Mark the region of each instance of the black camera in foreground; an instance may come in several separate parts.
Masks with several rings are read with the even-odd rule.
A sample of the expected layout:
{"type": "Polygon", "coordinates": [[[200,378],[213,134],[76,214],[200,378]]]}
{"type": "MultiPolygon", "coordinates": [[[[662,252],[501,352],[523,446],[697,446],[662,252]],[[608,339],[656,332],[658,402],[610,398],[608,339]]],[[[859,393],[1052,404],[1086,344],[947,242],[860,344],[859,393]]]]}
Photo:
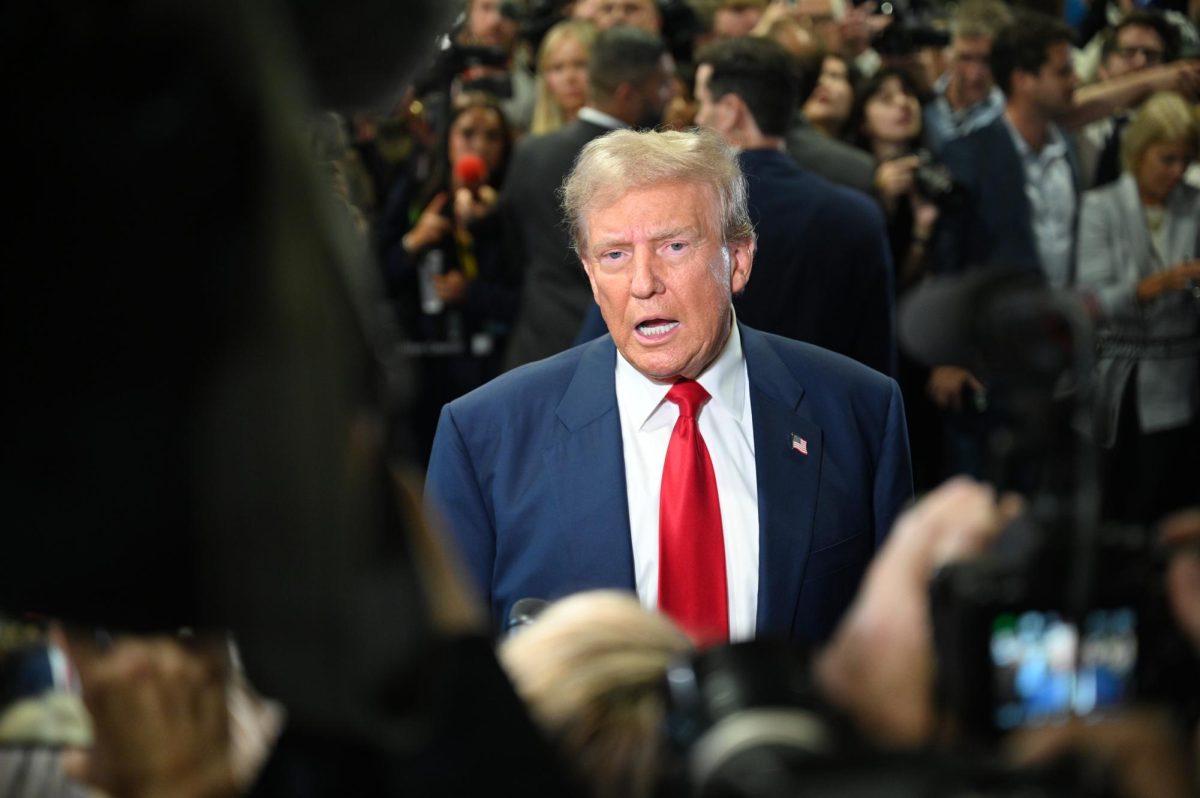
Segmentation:
{"type": "Polygon", "coordinates": [[[1156,544],[1154,530],[1105,522],[1100,516],[1099,468],[1094,444],[1079,432],[1091,416],[1089,382],[1094,345],[1090,320],[1076,296],[1049,288],[1038,269],[983,269],[929,282],[916,291],[900,313],[901,342],[921,360],[964,366],[990,385],[986,443],[991,481],[1001,490],[1016,489],[1027,498],[1028,513],[1005,530],[984,557],[945,567],[931,583],[931,609],[938,665],[938,692],[943,709],[967,736],[981,742],[1021,727],[1060,723],[1070,718],[1094,718],[1135,703],[1168,708],[1182,724],[1192,726],[1200,715],[1200,665],[1171,614],[1166,598],[1165,571],[1169,553],[1156,544]]]}
{"type": "Polygon", "coordinates": [[[996,546],[982,559],[946,567],[934,577],[931,587],[934,632],[939,664],[939,699],[967,736],[983,742],[1018,728],[1056,724],[1071,718],[1099,718],[1136,703],[1157,705],[1172,710],[1183,729],[1195,724],[1198,714],[1198,662],[1171,616],[1165,592],[1166,553],[1152,545],[1146,530],[1134,526],[1100,525],[1088,555],[1091,563],[1081,561],[1067,529],[1049,529],[1027,516],[1003,532],[996,546]],[[1082,568],[1092,571],[1085,584],[1079,579],[1082,568]]]}
{"type": "Polygon", "coordinates": [[[991,754],[965,751],[882,751],[861,738],[847,720],[823,701],[811,680],[806,649],[778,641],[759,640],[709,650],[673,666],[667,673],[669,762],[659,796],[714,798],[800,798],[835,795],[844,798],[1042,798],[1106,798],[1116,796],[1108,776],[1077,757],[1065,757],[1043,766],[1018,768],[998,761],[991,754]]]}

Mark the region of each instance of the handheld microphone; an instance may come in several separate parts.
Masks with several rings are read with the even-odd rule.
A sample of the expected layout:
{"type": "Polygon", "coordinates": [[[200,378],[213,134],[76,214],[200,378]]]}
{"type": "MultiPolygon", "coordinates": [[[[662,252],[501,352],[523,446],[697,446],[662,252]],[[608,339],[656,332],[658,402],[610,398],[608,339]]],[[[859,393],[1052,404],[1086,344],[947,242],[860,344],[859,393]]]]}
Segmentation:
{"type": "Polygon", "coordinates": [[[505,630],[507,634],[511,633],[520,627],[533,623],[537,617],[549,604],[546,600],[535,598],[522,598],[515,602],[510,610],[505,630]]]}
{"type": "Polygon", "coordinates": [[[470,189],[473,195],[478,196],[478,190],[485,180],[488,172],[487,165],[480,156],[473,154],[466,154],[458,159],[454,166],[454,174],[466,188],[470,189]]]}

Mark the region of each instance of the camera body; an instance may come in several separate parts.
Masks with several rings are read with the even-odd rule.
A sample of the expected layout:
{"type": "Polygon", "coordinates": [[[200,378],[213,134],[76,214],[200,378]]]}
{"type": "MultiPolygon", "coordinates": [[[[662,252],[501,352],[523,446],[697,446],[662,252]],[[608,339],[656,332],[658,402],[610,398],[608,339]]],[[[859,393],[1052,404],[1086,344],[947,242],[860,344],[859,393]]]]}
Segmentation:
{"type": "Polygon", "coordinates": [[[655,794],[661,798],[813,798],[835,795],[845,798],[1078,798],[1115,798],[1106,778],[1097,784],[1087,763],[1067,757],[1038,767],[1012,767],[991,756],[970,751],[883,751],[864,739],[850,721],[823,700],[810,675],[808,650],[779,641],[757,640],[709,650],[675,663],[667,672],[665,688],[669,749],[661,783],[655,794]]]}
{"type": "Polygon", "coordinates": [[[914,174],[914,186],[918,195],[932,202],[943,210],[961,206],[965,199],[965,191],[956,181],[951,171],[946,165],[935,160],[929,151],[921,150],[918,154],[919,162],[914,174]]]}
{"type": "Polygon", "coordinates": [[[1092,577],[1081,587],[1078,581],[1081,564],[1070,527],[1042,525],[1029,515],[1005,530],[989,556],[944,567],[931,582],[931,607],[938,666],[937,694],[942,706],[970,738],[985,742],[1017,728],[1058,723],[1070,718],[1096,718],[1134,702],[1168,705],[1193,720],[1197,710],[1196,661],[1171,618],[1164,587],[1165,554],[1152,545],[1149,531],[1135,526],[1100,525],[1090,548],[1092,577]]]}

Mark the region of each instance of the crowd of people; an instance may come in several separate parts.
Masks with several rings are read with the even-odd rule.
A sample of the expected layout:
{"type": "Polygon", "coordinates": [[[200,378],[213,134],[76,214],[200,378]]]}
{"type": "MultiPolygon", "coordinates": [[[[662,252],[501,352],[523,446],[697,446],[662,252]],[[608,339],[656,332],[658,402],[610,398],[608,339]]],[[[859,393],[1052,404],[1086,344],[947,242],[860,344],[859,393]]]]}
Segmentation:
{"type": "MultiPolygon", "coordinates": [[[[4,497],[21,532],[0,576],[0,794],[150,796],[521,793],[539,795],[779,794],[728,763],[769,746],[728,737],[754,731],[804,754],[740,765],[851,790],[858,765],[928,773],[978,753],[981,730],[948,697],[947,670],[979,663],[947,659],[945,599],[929,585],[947,567],[978,560],[1023,520],[1051,534],[1081,528],[1064,561],[1021,561],[1063,588],[1059,641],[1075,645],[1101,592],[1100,527],[1133,524],[1188,668],[1200,648],[1200,400],[1200,5],[1180,2],[841,2],[837,0],[471,0],[402,12],[296,4],[258,13],[229,2],[191,11],[134,3],[109,20],[65,6],[4,13],[35,67],[74,58],[87,91],[49,81],[15,88],[30,173],[16,184],[32,201],[54,194],[75,226],[30,212],[11,246],[11,263],[35,262],[4,293],[18,391],[4,497]],[[962,293],[955,308],[919,300],[994,274],[1067,315],[1041,320],[1049,343],[1084,352],[1038,384],[1059,431],[1042,443],[1087,452],[1063,480],[1064,451],[1031,458],[1012,430],[1034,406],[992,341],[969,322],[997,316],[986,292],[962,293]],[[794,705],[733,706],[772,692],[734,685],[727,653],[765,659],[794,705]],[[60,157],[71,132],[47,123],[55,106],[74,106],[99,146],[79,167],[60,157]],[[364,31],[407,22],[423,62],[402,64],[364,31]],[[95,248],[121,261],[65,287],[60,266],[85,262],[95,248]],[[367,104],[323,48],[331,44],[373,84],[367,104]],[[46,357],[82,344],[103,355],[66,374],[46,357]],[[902,332],[915,324],[963,339],[922,348],[902,332]],[[276,21],[296,40],[269,45],[276,21]]],[[[1048,727],[1022,729],[978,775],[1064,762],[1071,789],[1096,775],[1064,754],[1101,761],[1118,795],[1187,796],[1200,785],[1200,694],[1180,683],[1143,713],[1054,714],[1048,727]]]]}
{"type": "Polygon", "coordinates": [[[897,345],[897,306],[926,278],[995,265],[1029,269],[1086,300],[1116,361],[1103,353],[1095,375],[1100,388],[1090,432],[1106,451],[1106,495],[1142,498],[1114,499],[1108,511],[1123,520],[1148,523],[1185,502],[1184,486],[1169,487],[1171,475],[1190,473],[1197,405],[1187,290],[1195,276],[1195,114],[1200,45],[1186,8],[1108,8],[1108,23],[1096,29],[1094,14],[1065,21],[1065,10],[974,0],[947,8],[925,3],[881,12],[870,4],[729,2],[659,4],[643,0],[524,9],[517,4],[469,3],[447,37],[435,71],[446,80],[415,80],[404,100],[368,119],[361,114],[346,123],[358,132],[338,162],[370,187],[348,197],[374,222],[369,234],[412,356],[431,384],[410,421],[423,465],[441,405],[504,372],[605,332],[593,295],[564,233],[556,192],[583,143],[614,128],[719,129],[737,148],[751,183],[759,277],[734,301],[739,319],[763,330],[816,343],[897,378],[903,387],[918,492],[957,472],[995,479],[987,444],[1006,399],[989,396],[991,378],[965,365],[924,363],[897,345]],[[1149,206],[1122,206],[1129,228],[1097,221],[1093,197],[1110,182],[1139,181],[1145,152],[1147,178],[1161,181],[1149,206]],[[1110,267],[1100,273],[1094,245],[1138,268],[1122,277],[1110,267]],[[1136,304],[1114,305],[1116,295],[1131,299],[1134,273],[1165,290],[1140,290],[1136,304]],[[462,113],[490,102],[491,111],[475,110],[477,139],[462,136],[462,113]],[[1151,123],[1165,102],[1179,108],[1173,123],[1151,123]],[[454,170],[468,154],[483,159],[482,173],[454,170]],[[1168,333],[1148,320],[1160,313],[1181,320],[1168,333]],[[1148,117],[1124,136],[1146,101],[1158,93],[1148,117]],[[1117,310],[1137,307],[1136,324],[1117,310]],[[758,140],[739,130],[749,118],[758,140]],[[1149,174],[1163,156],[1173,165],[1149,174]]]}

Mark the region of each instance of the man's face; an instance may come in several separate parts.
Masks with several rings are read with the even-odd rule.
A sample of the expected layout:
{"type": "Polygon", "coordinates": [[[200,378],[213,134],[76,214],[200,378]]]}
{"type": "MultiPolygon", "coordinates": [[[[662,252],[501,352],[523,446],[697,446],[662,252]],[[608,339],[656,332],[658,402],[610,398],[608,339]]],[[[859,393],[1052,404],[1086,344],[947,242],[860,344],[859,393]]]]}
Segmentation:
{"type": "Polygon", "coordinates": [[[472,43],[484,46],[505,46],[504,20],[501,13],[501,0],[471,0],[467,22],[467,30],[472,43]]]}
{"type": "Polygon", "coordinates": [[[627,190],[614,204],[587,213],[584,264],[596,300],[619,352],[641,373],[654,381],[671,382],[681,377],[694,379],[714,360],[726,343],[732,322],[731,296],[745,287],[751,270],[753,247],[752,242],[724,243],[714,189],[691,182],[673,182],[627,190]]]}
{"type": "Polygon", "coordinates": [[[596,27],[600,30],[605,30],[619,26],[628,26],[654,33],[659,33],[661,23],[654,0],[599,0],[595,18],[596,27]]]}
{"type": "Polygon", "coordinates": [[[1065,113],[1072,107],[1074,91],[1077,81],[1071,57],[1070,45],[1064,42],[1050,45],[1047,51],[1047,59],[1030,82],[1030,98],[1035,107],[1045,116],[1052,119],[1060,116],[1065,113]]]}
{"type": "Polygon", "coordinates": [[[960,107],[967,107],[984,99],[991,89],[993,82],[989,61],[992,44],[991,37],[984,35],[955,37],[952,47],[952,66],[951,81],[953,85],[954,99],[960,107]]]}
{"type": "Polygon", "coordinates": [[[1150,27],[1139,25],[1130,25],[1118,31],[1115,50],[1104,59],[1103,68],[1103,78],[1110,79],[1163,63],[1165,56],[1165,44],[1157,31],[1150,27]]]}

